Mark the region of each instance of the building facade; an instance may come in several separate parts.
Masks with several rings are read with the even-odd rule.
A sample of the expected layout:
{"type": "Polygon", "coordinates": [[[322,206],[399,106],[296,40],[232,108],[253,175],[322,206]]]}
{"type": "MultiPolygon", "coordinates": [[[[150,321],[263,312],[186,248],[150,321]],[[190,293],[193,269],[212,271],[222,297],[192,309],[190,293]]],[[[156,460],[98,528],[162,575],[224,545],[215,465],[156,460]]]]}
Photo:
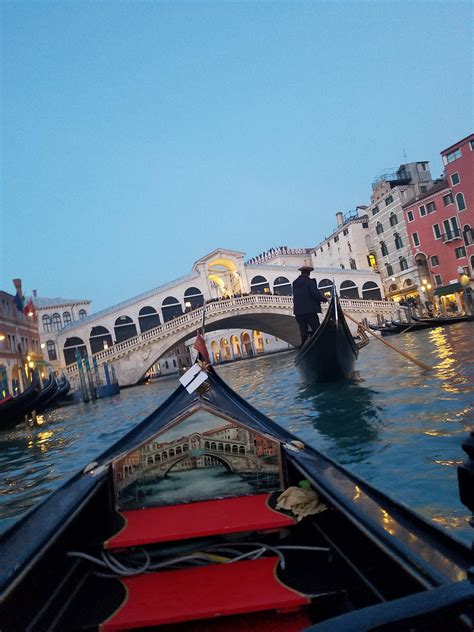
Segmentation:
{"type": "Polygon", "coordinates": [[[55,339],[58,332],[72,323],[82,320],[91,314],[91,301],[86,299],[75,300],[71,299],[38,297],[35,289],[33,292],[32,301],[36,309],[39,333],[42,349],[43,347],[45,360],[49,363],[54,371],[60,369],[59,354],[55,339]]]}
{"type": "Polygon", "coordinates": [[[410,296],[417,297],[422,278],[411,251],[402,205],[414,196],[418,196],[426,192],[433,185],[428,161],[403,164],[396,170],[388,170],[379,175],[372,184],[371,202],[367,210],[370,232],[374,249],[372,253],[375,257],[387,298],[397,301],[410,296]]]}
{"type": "Polygon", "coordinates": [[[420,289],[425,300],[438,303],[443,311],[460,311],[464,309],[463,301],[464,289],[460,282],[460,274],[465,273],[473,286],[474,264],[474,136],[473,134],[445,150],[441,153],[445,167],[445,177],[436,181],[428,191],[414,197],[403,205],[411,252],[421,277],[422,284],[420,289]]]}
{"type": "Polygon", "coordinates": [[[0,379],[1,397],[24,390],[28,384],[27,377],[31,368],[38,368],[42,373],[43,358],[38,327],[37,315],[34,310],[29,310],[26,314],[18,309],[14,301],[15,296],[0,290],[0,379]]]}
{"type": "Polygon", "coordinates": [[[368,218],[365,206],[358,206],[355,211],[344,214],[340,212],[336,212],[337,227],[329,236],[315,246],[312,252],[313,267],[351,269],[369,269],[376,270],[376,260],[373,254],[373,247],[368,218]]]}

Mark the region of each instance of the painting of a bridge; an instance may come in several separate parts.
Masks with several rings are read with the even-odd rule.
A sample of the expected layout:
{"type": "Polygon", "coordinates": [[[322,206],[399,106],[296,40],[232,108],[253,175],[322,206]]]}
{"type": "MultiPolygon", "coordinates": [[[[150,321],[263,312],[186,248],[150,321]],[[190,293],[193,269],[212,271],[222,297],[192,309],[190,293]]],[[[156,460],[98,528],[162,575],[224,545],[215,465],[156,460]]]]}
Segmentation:
{"type": "Polygon", "coordinates": [[[280,447],[278,442],[234,422],[217,416],[206,410],[198,410],[169,428],[154,436],[152,440],[114,462],[114,481],[118,508],[123,509],[156,506],[267,491],[279,490],[281,478],[280,447]]]}

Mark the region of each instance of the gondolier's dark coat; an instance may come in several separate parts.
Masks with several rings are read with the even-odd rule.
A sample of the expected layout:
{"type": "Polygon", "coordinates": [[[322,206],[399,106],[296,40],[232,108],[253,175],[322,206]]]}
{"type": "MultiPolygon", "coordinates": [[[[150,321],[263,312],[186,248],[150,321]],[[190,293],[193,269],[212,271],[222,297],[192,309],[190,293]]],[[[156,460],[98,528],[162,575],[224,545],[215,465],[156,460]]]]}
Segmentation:
{"type": "Polygon", "coordinates": [[[321,302],[327,302],[327,300],[318,289],[315,280],[306,275],[302,274],[293,282],[293,312],[295,316],[307,314],[321,313],[321,302]]]}

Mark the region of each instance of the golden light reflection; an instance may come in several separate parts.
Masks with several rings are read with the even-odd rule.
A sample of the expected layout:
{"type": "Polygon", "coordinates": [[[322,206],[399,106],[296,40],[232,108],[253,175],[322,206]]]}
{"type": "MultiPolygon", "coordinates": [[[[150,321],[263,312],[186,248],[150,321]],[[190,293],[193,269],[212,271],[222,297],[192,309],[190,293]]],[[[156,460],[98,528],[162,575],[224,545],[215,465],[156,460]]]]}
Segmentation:
{"type": "Polygon", "coordinates": [[[361,492],[360,488],[356,485],[355,484],[355,489],[356,493],[353,498],[353,501],[357,501],[360,498],[361,492]]]}
{"type": "Polygon", "coordinates": [[[395,524],[394,520],[391,517],[384,509],[381,510],[382,514],[383,528],[391,535],[395,535],[396,531],[394,528],[395,524]]]}
{"type": "Polygon", "coordinates": [[[432,429],[431,430],[427,430],[422,433],[429,436],[443,437],[447,437],[451,436],[451,433],[444,431],[432,429]]]}
{"type": "Polygon", "coordinates": [[[447,466],[457,466],[462,464],[464,462],[461,460],[434,460],[434,463],[438,465],[447,466]]]}
{"type": "Polygon", "coordinates": [[[432,521],[439,525],[443,526],[443,527],[451,529],[455,529],[465,527],[469,524],[468,519],[465,517],[445,516],[440,515],[432,517],[432,521]]]}

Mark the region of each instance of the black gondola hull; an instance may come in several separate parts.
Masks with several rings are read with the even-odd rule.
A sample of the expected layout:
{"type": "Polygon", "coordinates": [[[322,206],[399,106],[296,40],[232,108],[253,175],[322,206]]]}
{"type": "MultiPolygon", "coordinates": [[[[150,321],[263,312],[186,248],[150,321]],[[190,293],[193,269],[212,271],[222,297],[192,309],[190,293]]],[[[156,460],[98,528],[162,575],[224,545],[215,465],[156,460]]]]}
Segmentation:
{"type": "Polygon", "coordinates": [[[334,293],[324,319],[317,331],[303,346],[295,358],[295,363],[309,380],[319,382],[333,381],[349,377],[353,372],[355,363],[358,357],[358,350],[336,295],[334,293]]]}

